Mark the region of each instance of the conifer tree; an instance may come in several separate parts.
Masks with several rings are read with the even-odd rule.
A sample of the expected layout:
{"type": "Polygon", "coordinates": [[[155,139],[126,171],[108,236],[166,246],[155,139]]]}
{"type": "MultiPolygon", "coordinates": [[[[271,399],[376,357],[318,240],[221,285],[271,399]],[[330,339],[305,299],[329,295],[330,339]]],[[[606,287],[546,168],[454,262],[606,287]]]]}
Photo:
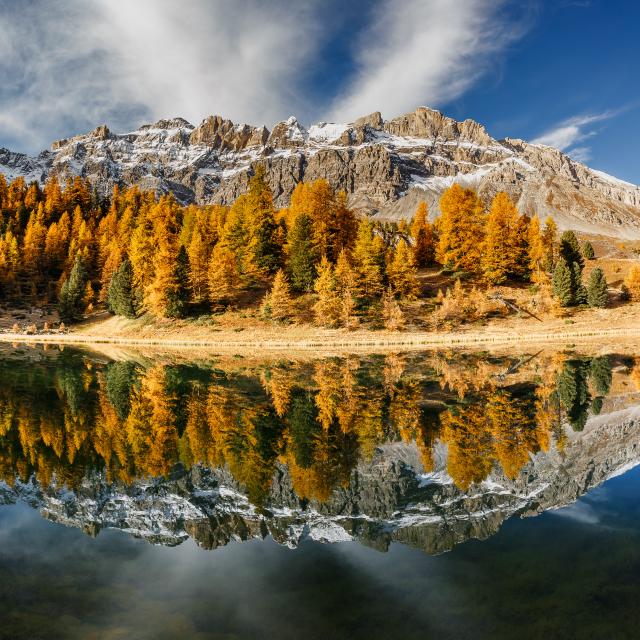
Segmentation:
{"type": "Polygon", "coordinates": [[[311,290],[316,276],[316,266],[318,262],[317,252],[313,240],[313,224],[310,216],[305,213],[302,213],[296,217],[288,237],[288,260],[287,264],[292,286],[296,291],[307,292],[311,290]]]}
{"type": "Polygon", "coordinates": [[[575,302],[575,298],[574,279],[572,271],[563,257],[561,257],[557,260],[553,275],[552,282],[554,295],[563,307],[567,307],[572,306],[575,302]]]}
{"type": "Polygon", "coordinates": [[[393,293],[392,289],[389,286],[385,291],[381,299],[382,307],[382,317],[385,328],[390,331],[398,331],[405,327],[406,321],[401,308],[393,293]]]}
{"type": "Polygon", "coordinates": [[[245,207],[249,237],[249,252],[252,265],[259,273],[272,274],[279,268],[282,258],[282,248],[278,241],[278,226],[275,220],[275,212],[272,193],[265,179],[265,170],[263,166],[259,165],[249,183],[249,187],[245,202],[245,207]]]}
{"type": "Polygon", "coordinates": [[[357,288],[357,276],[350,264],[346,249],[342,249],[338,257],[334,271],[334,276],[336,284],[336,293],[340,302],[340,323],[346,328],[353,329],[357,326],[358,322],[355,312],[356,303],[355,299],[357,288]]]}
{"type": "Polygon", "coordinates": [[[529,269],[531,273],[531,278],[534,283],[539,284],[544,278],[546,252],[544,239],[540,227],[539,217],[535,216],[530,220],[527,237],[528,257],[529,269]]]}
{"type": "Polygon", "coordinates": [[[279,322],[283,322],[290,319],[293,314],[293,309],[289,283],[285,273],[281,268],[276,273],[270,292],[266,294],[262,304],[261,311],[263,317],[279,322]]]}
{"type": "Polygon", "coordinates": [[[393,291],[404,298],[413,299],[418,294],[420,287],[417,277],[417,272],[412,251],[409,248],[404,240],[400,240],[392,255],[388,270],[389,283],[393,291]]]}
{"type": "Polygon", "coordinates": [[[441,215],[438,226],[439,239],[436,251],[436,259],[447,269],[476,272],[480,271],[480,260],[484,235],[484,208],[476,193],[470,189],[465,189],[456,183],[446,190],[441,197],[440,204],[441,215]]]}
{"type": "Polygon", "coordinates": [[[414,216],[411,226],[411,234],[413,241],[413,250],[416,266],[423,268],[432,264],[435,259],[435,236],[433,227],[428,220],[428,212],[426,202],[422,201],[419,205],[414,216]]]}
{"type": "Polygon", "coordinates": [[[520,256],[519,217],[517,209],[507,194],[500,191],[493,199],[486,223],[486,229],[481,261],[484,278],[491,284],[498,284],[503,282],[509,277],[516,275],[520,270],[521,254],[520,256]]]}
{"type": "Polygon", "coordinates": [[[240,276],[235,256],[230,250],[219,244],[213,250],[210,262],[208,275],[209,283],[209,299],[215,309],[221,304],[228,304],[233,300],[240,290],[240,276]]]}
{"type": "Polygon", "coordinates": [[[573,288],[574,292],[575,304],[578,305],[587,304],[588,302],[587,288],[582,279],[582,270],[577,262],[574,262],[572,266],[573,288]]]}
{"type": "Polygon", "coordinates": [[[556,245],[555,247],[557,232],[557,226],[554,220],[549,216],[545,221],[545,226],[542,235],[543,242],[545,249],[545,262],[544,267],[547,272],[553,272],[557,256],[556,255],[556,245]]]}
{"type": "Polygon", "coordinates": [[[203,230],[200,226],[196,224],[191,237],[188,247],[189,269],[190,267],[189,280],[194,302],[199,303],[208,298],[208,273],[210,257],[210,247],[204,235],[203,230]]]}
{"type": "Polygon", "coordinates": [[[314,284],[314,290],[317,296],[317,300],[313,307],[315,316],[316,323],[320,325],[334,326],[339,322],[340,316],[340,299],[336,290],[336,282],[333,267],[326,257],[323,257],[318,268],[318,275],[314,284]]]}
{"type": "Polygon", "coordinates": [[[624,285],[625,285],[628,291],[629,295],[633,301],[640,301],[640,265],[637,264],[632,266],[624,281],[624,285]]]}
{"type": "Polygon", "coordinates": [[[77,255],[68,279],[65,279],[62,285],[58,304],[59,314],[62,320],[67,321],[72,321],[81,319],[84,311],[84,298],[88,281],[88,276],[81,257],[77,255]]]}
{"type": "Polygon", "coordinates": [[[108,290],[107,301],[107,307],[111,313],[129,318],[135,318],[136,314],[135,307],[133,289],[133,271],[129,259],[125,258],[112,277],[108,290]]]}
{"type": "Polygon", "coordinates": [[[607,283],[604,272],[601,268],[597,267],[591,271],[589,278],[587,289],[587,301],[590,306],[603,308],[607,306],[608,300],[607,283]]]}
{"type": "Polygon", "coordinates": [[[189,286],[189,261],[187,252],[183,244],[181,245],[177,255],[172,274],[172,285],[167,292],[166,308],[165,313],[166,317],[173,318],[182,318],[185,314],[190,295],[189,286]]]}
{"type": "Polygon", "coordinates": [[[593,247],[593,246],[590,241],[585,241],[583,245],[582,251],[584,256],[587,260],[593,260],[595,257],[595,253],[593,247]]]}
{"type": "Polygon", "coordinates": [[[353,254],[355,269],[358,276],[358,286],[360,294],[365,300],[369,300],[381,294],[383,290],[385,247],[380,237],[375,235],[373,226],[369,220],[361,220],[358,229],[358,233],[353,254]]]}
{"type": "Polygon", "coordinates": [[[584,261],[577,238],[573,231],[568,230],[563,233],[560,240],[559,254],[564,258],[565,262],[569,265],[577,264],[580,272],[581,273],[584,266],[584,261]]]}

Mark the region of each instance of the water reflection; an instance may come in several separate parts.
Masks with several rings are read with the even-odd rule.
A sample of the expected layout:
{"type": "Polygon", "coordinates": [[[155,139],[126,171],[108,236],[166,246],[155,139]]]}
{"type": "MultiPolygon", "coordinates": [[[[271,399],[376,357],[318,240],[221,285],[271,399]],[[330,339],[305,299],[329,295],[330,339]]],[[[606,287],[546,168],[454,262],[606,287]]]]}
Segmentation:
{"type": "Polygon", "coordinates": [[[640,437],[636,433],[634,358],[612,354],[589,357],[569,352],[528,354],[510,358],[478,354],[444,353],[337,358],[306,362],[246,364],[240,359],[213,363],[181,364],[153,361],[110,361],[72,350],[3,353],[0,369],[0,501],[26,500],[49,518],[95,534],[103,527],[116,527],[154,542],[174,545],[189,537],[210,549],[232,540],[269,536],[292,547],[305,537],[328,541],[354,539],[385,550],[393,539],[437,554],[469,538],[491,536],[511,514],[527,515],[569,503],[613,474],[636,463],[640,437]]]}

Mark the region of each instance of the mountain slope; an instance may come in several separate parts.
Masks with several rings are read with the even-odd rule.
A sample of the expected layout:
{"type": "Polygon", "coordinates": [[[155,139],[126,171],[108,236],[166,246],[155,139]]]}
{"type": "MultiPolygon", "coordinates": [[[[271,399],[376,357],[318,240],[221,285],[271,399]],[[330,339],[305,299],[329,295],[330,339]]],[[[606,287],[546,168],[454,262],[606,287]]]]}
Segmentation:
{"type": "Polygon", "coordinates": [[[427,200],[435,217],[440,193],[455,181],[478,190],[487,201],[499,190],[508,191],[525,214],[552,215],[561,227],[640,239],[640,188],[591,169],[552,148],[509,138],[497,141],[481,125],[471,120],[458,122],[424,106],[415,111],[387,122],[377,112],[348,124],[321,123],[306,129],[293,117],[276,125],[271,132],[264,127],[237,125],[218,116],[207,117],[197,128],[182,119],[163,120],[126,134],[114,134],[104,125],[88,134],[54,142],[51,149],[33,157],[0,149],[0,172],[12,178],[22,174],[27,180],[44,180],[51,174],[64,178],[77,175],[86,176],[105,194],[115,185],[138,184],[159,193],[173,192],[183,202],[228,204],[245,190],[255,163],[263,163],[278,206],[286,206],[293,188],[299,181],[325,178],[335,187],[347,191],[351,203],[362,212],[392,219],[409,218],[420,200],[427,200]]]}

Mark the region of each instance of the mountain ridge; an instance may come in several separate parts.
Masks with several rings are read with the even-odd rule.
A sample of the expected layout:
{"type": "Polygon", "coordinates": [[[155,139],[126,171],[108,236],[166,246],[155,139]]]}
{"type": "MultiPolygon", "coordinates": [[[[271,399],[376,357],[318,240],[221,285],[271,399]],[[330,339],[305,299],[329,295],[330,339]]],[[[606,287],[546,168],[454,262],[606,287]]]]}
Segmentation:
{"type": "Polygon", "coordinates": [[[335,188],[345,190],[352,206],[361,213],[387,219],[410,218],[420,200],[426,200],[433,218],[438,212],[438,200],[443,190],[455,182],[474,188],[487,203],[500,190],[510,194],[524,214],[555,217],[559,227],[630,238],[640,238],[640,187],[592,169],[553,148],[513,138],[494,139],[482,124],[469,119],[459,122],[433,109],[421,107],[410,113],[387,121],[377,111],[345,124],[321,122],[306,128],[293,116],[269,128],[237,123],[219,116],[208,116],[196,127],[182,118],[164,119],[123,134],[112,133],[105,124],[88,133],[53,142],[50,149],[34,157],[0,148],[0,171],[10,179],[20,176],[43,183],[52,174],[63,180],[78,175],[88,178],[105,196],[116,186],[137,185],[160,194],[171,192],[183,203],[228,204],[244,192],[256,165],[263,164],[277,206],[286,206],[297,182],[326,178],[335,188]]]}

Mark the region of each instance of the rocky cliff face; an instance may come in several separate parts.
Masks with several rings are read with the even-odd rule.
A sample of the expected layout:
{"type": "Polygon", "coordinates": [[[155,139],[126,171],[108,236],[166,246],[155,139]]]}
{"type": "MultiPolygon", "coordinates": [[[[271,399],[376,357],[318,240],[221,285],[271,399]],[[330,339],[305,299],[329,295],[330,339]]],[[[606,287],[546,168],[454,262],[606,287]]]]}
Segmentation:
{"type": "Polygon", "coordinates": [[[256,509],[227,471],[196,467],[189,471],[179,468],[167,479],[137,482],[132,486],[110,485],[100,473],[88,473],[82,485],[73,492],[53,487],[44,489],[34,482],[0,486],[0,503],[8,504],[23,498],[47,518],[96,536],[102,527],[117,528],[157,544],[176,545],[190,537],[203,547],[211,550],[232,541],[271,536],[279,543],[293,547],[306,538],[324,542],[355,540],[384,551],[393,540],[436,554],[444,552],[469,539],[490,537],[512,515],[528,516],[569,504],[604,481],[640,463],[640,406],[592,418],[583,432],[572,436],[562,454],[553,451],[534,456],[513,481],[494,471],[487,480],[465,492],[457,489],[445,472],[446,451],[440,453],[437,471],[427,474],[422,472],[416,447],[403,444],[384,445],[369,463],[362,462],[353,473],[349,485],[335,491],[327,502],[303,502],[296,496],[287,469],[281,465],[273,478],[270,495],[262,510],[256,509]]]}
{"type": "Polygon", "coordinates": [[[390,219],[409,218],[420,200],[427,200],[435,217],[440,193],[454,182],[475,188],[487,201],[499,190],[507,191],[527,214],[553,215],[561,228],[571,228],[626,237],[640,237],[640,188],[593,170],[554,149],[517,140],[494,140],[480,124],[470,120],[458,122],[423,106],[412,113],[385,122],[377,111],[350,124],[319,123],[306,129],[293,117],[274,126],[273,130],[235,123],[217,116],[208,117],[197,128],[182,119],[163,120],[126,134],[114,134],[104,125],[90,133],[55,142],[51,149],[34,158],[0,149],[0,171],[11,177],[23,175],[29,180],[44,180],[53,173],[63,179],[77,175],[87,176],[105,194],[115,185],[137,184],[160,193],[173,192],[183,202],[228,204],[246,190],[248,179],[258,163],[264,165],[278,206],[287,206],[291,192],[299,181],[326,178],[332,185],[347,192],[351,202],[360,212],[390,219]]]}

